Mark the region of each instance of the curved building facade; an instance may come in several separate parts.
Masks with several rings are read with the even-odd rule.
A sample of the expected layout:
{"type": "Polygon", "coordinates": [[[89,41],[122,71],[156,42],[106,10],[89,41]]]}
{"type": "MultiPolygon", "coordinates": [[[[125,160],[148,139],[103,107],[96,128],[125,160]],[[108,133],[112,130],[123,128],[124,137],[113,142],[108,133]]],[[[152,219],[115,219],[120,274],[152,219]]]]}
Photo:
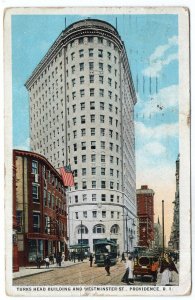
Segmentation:
{"type": "Polygon", "coordinates": [[[73,24],[63,31],[27,81],[26,86],[29,92],[30,104],[31,150],[44,154],[56,168],[69,164],[74,172],[75,186],[69,190],[69,234],[70,244],[84,243],[90,245],[90,250],[93,251],[93,244],[97,239],[108,238],[116,241],[119,246],[119,251],[130,250],[136,243],[136,197],[135,174],[134,104],[137,102],[125,47],[116,29],[108,23],[98,20],[87,19],[73,24]]]}

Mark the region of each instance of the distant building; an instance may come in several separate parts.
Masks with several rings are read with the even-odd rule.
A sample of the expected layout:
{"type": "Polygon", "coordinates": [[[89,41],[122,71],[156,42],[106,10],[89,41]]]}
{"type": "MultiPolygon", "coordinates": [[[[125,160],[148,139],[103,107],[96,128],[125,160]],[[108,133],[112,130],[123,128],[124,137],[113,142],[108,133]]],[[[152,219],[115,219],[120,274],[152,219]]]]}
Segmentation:
{"type": "Polygon", "coordinates": [[[13,161],[15,173],[13,196],[14,207],[16,208],[16,225],[15,227],[17,234],[18,260],[19,266],[25,266],[33,263],[38,255],[43,259],[47,255],[53,254],[59,252],[67,252],[66,246],[67,234],[66,195],[61,176],[53,166],[42,156],[33,152],[18,150],[13,150],[13,161]]]}
{"type": "Polygon", "coordinates": [[[154,236],[154,192],[151,188],[150,190],[147,185],[143,185],[142,184],[141,189],[137,189],[137,207],[138,227],[139,235],[138,233],[139,238],[138,243],[139,246],[144,246],[151,247],[153,246],[154,236]]]}
{"type": "Polygon", "coordinates": [[[179,250],[179,239],[180,235],[179,230],[179,207],[180,203],[179,194],[179,175],[180,159],[178,154],[178,157],[176,161],[176,174],[175,172],[176,180],[176,186],[175,199],[173,202],[174,206],[173,223],[172,223],[170,239],[168,243],[169,248],[175,250],[179,250]]]}
{"type": "Polygon", "coordinates": [[[137,100],[125,46],[116,28],[104,21],[93,19],[85,19],[72,24],[62,31],[59,36],[30,76],[25,85],[29,93],[30,117],[30,142],[31,150],[45,156],[56,168],[70,164],[74,173],[75,186],[68,191],[68,207],[70,239],[70,245],[81,243],[81,231],[82,235],[82,242],[89,245],[92,252],[95,241],[101,239],[110,238],[116,242],[120,251],[125,249],[132,250],[136,243],[137,234],[133,221],[136,217],[135,148],[134,119],[134,106],[137,100]],[[81,220],[83,224],[81,229],[81,220]]]}
{"type": "Polygon", "coordinates": [[[158,218],[158,222],[156,223],[154,223],[154,247],[160,248],[161,246],[162,248],[162,227],[159,220],[159,216],[158,218]]]}

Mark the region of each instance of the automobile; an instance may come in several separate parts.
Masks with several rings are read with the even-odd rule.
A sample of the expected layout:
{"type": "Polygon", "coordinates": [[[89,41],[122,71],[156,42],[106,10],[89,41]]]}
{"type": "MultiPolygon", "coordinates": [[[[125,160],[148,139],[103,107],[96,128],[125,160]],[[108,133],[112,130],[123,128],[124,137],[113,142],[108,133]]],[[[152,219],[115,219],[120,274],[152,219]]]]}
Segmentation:
{"type": "Polygon", "coordinates": [[[133,272],[135,277],[140,276],[143,278],[145,276],[152,276],[151,267],[153,262],[155,261],[156,257],[147,255],[148,256],[144,256],[144,255],[142,256],[137,256],[134,261],[134,272],[133,272]]]}

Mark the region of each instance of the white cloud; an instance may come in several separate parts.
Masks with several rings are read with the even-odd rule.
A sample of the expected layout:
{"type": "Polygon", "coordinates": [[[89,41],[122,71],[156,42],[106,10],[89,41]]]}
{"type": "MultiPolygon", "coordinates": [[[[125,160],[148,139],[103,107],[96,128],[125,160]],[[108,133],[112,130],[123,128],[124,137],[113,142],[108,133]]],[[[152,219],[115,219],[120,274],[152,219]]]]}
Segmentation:
{"type": "Polygon", "coordinates": [[[177,60],[178,60],[178,53],[176,52],[171,54],[167,54],[167,51],[173,48],[178,45],[178,40],[177,36],[172,36],[174,37],[169,38],[167,44],[161,45],[156,48],[149,58],[149,66],[145,69],[142,72],[144,76],[151,77],[159,77],[161,71],[163,67],[164,66],[170,64],[172,61],[177,60]]]}
{"type": "Polygon", "coordinates": [[[30,149],[30,138],[27,138],[24,142],[23,144],[17,145],[14,146],[14,149],[20,150],[24,150],[29,151],[30,149]]]}
{"type": "Polygon", "coordinates": [[[178,108],[178,85],[172,85],[162,89],[161,88],[157,94],[152,94],[148,100],[149,101],[143,101],[139,96],[139,101],[137,102],[137,106],[139,109],[139,114],[144,114],[148,116],[154,113],[161,113],[171,109],[174,110],[178,108]]]}
{"type": "Polygon", "coordinates": [[[152,142],[145,145],[145,152],[151,155],[151,156],[153,155],[157,156],[156,155],[158,156],[165,153],[166,151],[166,149],[161,143],[157,142],[152,142]]]}

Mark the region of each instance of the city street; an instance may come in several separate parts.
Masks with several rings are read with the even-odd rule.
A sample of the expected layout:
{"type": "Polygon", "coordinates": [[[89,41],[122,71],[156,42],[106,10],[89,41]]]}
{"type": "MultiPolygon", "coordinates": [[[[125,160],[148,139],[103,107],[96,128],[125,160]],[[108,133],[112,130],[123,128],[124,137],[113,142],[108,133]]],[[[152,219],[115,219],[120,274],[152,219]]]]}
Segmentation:
{"type": "MultiPolygon", "coordinates": [[[[92,267],[89,266],[89,261],[85,261],[82,263],[63,268],[52,268],[52,271],[34,275],[13,280],[13,284],[19,286],[35,286],[54,285],[58,285],[62,286],[67,285],[127,285],[121,282],[121,279],[124,273],[124,264],[119,261],[116,265],[111,267],[111,275],[107,277],[104,267],[98,267],[95,265],[92,267]]],[[[134,281],[134,285],[155,285],[151,281],[151,277],[145,277],[142,282],[140,277],[134,281]]],[[[178,277],[173,284],[174,285],[178,284],[178,277]]],[[[157,285],[160,280],[160,275],[159,273],[157,285]]]]}

